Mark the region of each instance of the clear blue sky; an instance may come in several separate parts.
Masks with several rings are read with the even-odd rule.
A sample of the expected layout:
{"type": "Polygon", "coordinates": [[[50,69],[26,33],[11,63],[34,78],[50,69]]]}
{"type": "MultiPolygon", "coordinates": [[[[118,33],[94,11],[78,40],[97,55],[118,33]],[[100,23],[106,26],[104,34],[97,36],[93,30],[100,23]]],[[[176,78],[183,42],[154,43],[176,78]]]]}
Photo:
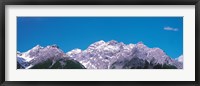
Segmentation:
{"type": "Polygon", "coordinates": [[[106,41],[115,40],[119,42],[124,42],[125,44],[142,42],[149,47],[158,47],[165,51],[170,57],[175,58],[183,54],[183,17],[17,17],[17,50],[21,52],[25,52],[38,44],[44,47],[48,45],[57,44],[65,53],[75,48],[79,48],[83,50],[87,48],[91,44],[97,41],[102,40],[106,41]]]}

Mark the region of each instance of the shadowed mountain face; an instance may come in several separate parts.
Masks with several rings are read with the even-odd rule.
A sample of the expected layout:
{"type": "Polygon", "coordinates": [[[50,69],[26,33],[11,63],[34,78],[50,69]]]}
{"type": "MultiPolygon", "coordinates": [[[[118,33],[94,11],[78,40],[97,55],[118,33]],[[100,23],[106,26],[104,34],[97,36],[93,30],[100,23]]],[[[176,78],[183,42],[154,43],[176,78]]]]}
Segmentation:
{"type": "Polygon", "coordinates": [[[168,56],[167,56],[165,52],[159,48],[150,48],[145,45],[141,42],[140,42],[136,44],[129,44],[127,45],[121,42],[120,43],[116,41],[112,40],[108,42],[105,42],[101,40],[90,45],[86,50],[76,49],[73,50],[66,53],[63,52],[57,45],[53,45],[45,47],[42,47],[38,45],[24,53],[17,52],[17,68],[20,69],[86,69],[138,69],[182,69],[183,67],[183,58],[182,54],[178,59],[173,59],[168,56]]]}
{"type": "Polygon", "coordinates": [[[56,61],[51,60],[49,59],[43,62],[37,64],[31,67],[31,69],[85,69],[85,67],[78,62],[74,60],[68,60],[61,58],[63,59],[60,59],[56,61]]]}

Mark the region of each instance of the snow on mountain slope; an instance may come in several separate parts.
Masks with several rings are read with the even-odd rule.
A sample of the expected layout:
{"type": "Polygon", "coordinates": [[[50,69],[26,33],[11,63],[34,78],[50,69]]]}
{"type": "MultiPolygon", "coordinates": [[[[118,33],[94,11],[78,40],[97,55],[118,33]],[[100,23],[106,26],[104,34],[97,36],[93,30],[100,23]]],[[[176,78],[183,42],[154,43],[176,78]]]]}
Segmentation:
{"type": "MultiPolygon", "coordinates": [[[[124,66],[121,64],[124,64],[128,61],[130,61],[136,58],[137,58],[138,61],[146,61],[153,64],[157,65],[158,64],[165,65],[163,64],[172,65],[177,64],[177,61],[176,61],[168,56],[167,56],[165,52],[159,48],[150,48],[145,45],[141,42],[140,42],[136,44],[131,44],[125,45],[125,44],[121,42],[119,43],[116,41],[112,40],[108,42],[103,42],[105,41],[101,40],[97,42],[94,42],[96,43],[90,45],[87,49],[79,52],[75,54],[76,53],[70,53],[72,54],[67,53],[69,57],[73,57],[76,60],[83,64],[86,68],[91,69],[109,69],[113,63],[115,63],[118,61],[120,64],[120,66],[124,66]],[[124,61],[125,63],[123,63],[124,61]]],[[[175,67],[182,68],[182,65],[179,64],[174,66],[177,66],[175,67]]],[[[78,50],[73,50],[69,52],[77,51],[78,50]]],[[[138,63],[138,65],[140,65],[142,64],[140,63],[138,63]]],[[[117,68],[121,68],[123,67],[119,67],[117,68]]],[[[133,65],[137,65],[137,64],[135,64],[133,65]]]]}
{"type": "Polygon", "coordinates": [[[73,49],[75,50],[71,50],[71,51],[66,53],[65,57],[69,57],[73,58],[77,56],[75,55],[78,55],[82,52],[81,49],[73,49]]]}
{"type": "Polygon", "coordinates": [[[26,52],[23,53],[17,52],[17,57],[18,63],[24,67],[25,68],[29,68],[34,65],[45,61],[48,59],[52,60],[52,66],[56,61],[57,59],[64,58],[72,59],[81,63],[85,68],[90,69],[106,69],[117,68],[121,69],[126,68],[130,69],[131,68],[146,68],[146,64],[152,65],[147,67],[148,68],[153,68],[154,66],[167,65],[174,66],[178,68],[183,68],[183,64],[181,59],[182,57],[180,56],[179,60],[175,60],[170,58],[162,49],[158,48],[150,48],[145,45],[141,42],[139,42],[136,44],[127,44],[127,45],[121,42],[116,42],[118,41],[113,40],[106,42],[102,40],[100,40],[90,45],[87,49],[83,50],[79,49],[75,49],[65,53],[56,45],[46,46],[48,47],[42,47],[38,45],[34,47],[26,52]]]}
{"type": "MultiPolygon", "coordinates": [[[[60,49],[59,49],[57,45],[53,45],[45,47],[42,47],[38,45],[34,47],[26,52],[22,53],[17,52],[19,53],[17,53],[18,62],[21,64],[27,63],[28,64],[34,65],[38,63],[40,63],[47,60],[48,59],[55,60],[59,59],[59,58],[64,56],[65,53],[60,49]]],[[[25,68],[31,65],[24,65],[25,68]]]]}
{"type": "Polygon", "coordinates": [[[179,56],[176,60],[180,62],[183,62],[183,55],[179,56]]]}

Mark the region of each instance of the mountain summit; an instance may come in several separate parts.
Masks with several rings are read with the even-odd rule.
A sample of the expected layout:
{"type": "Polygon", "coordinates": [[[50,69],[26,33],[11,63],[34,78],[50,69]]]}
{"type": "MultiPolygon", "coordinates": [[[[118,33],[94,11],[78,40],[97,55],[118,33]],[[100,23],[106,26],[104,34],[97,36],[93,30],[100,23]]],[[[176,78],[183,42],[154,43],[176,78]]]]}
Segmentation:
{"type": "MultiPolygon", "coordinates": [[[[113,40],[106,42],[105,43],[103,40],[96,42],[95,43],[90,45],[87,49],[82,51],[80,49],[78,53],[70,53],[72,54],[67,53],[69,57],[73,57],[76,60],[83,64],[86,68],[91,69],[110,69],[115,68],[120,69],[129,68],[127,69],[134,68],[144,68],[145,64],[151,64],[151,66],[146,67],[149,68],[153,68],[156,66],[162,66],[166,65],[173,66],[177,68],[182,68],[182,63],[173,59],[166,55],[166,54],[162,49],[158,48],[150,48],[141,42],[139,42],[136,44],[131,44],[125,45],[124,43],[113,40]]],[[[77,50],[73,50],[69,52],[76,51],[77,50]]]]}
{"type": "MultiPolygon", "coordinates": [[[[70,51],[66,53],[63,52],[57,45],[53,45],[45,47],[42,47],[38,45],[34,47],[26,52],[23,53],[17,52],[17,60],[20,67],[18,68],[27,68],[25,69],[33,68],[35,65],[43,63],[47,61],[51,62],[47,68],[51,68],[58,62],[62,67],[57,67],[59,68],[73,68],[66,63],[67,61],[71,61],[75,63],[72,63],[79,67],[77,68],[98,69],[177,69],[175,68],[181,69],[183,68],[183,64],[181,58],[182,60],[183,56],[180,56],[178,60],[170,58],[162,49],[158,48],[150,48],[141,42],[139,42],[136,44],[129,44],[127,45],[122,42],[118,42],[114,40],[113,40],[106,42],[102,40],[100,40],[90,45],[86,50],[76,49],[70,51]],[[66,64],[63,66],[60,64],[66,64]],[[64,66],[68,65],[65,67],[64,66]]],[[[41,68],[39,67],[37,66],[37,68],[41,68]]]]}

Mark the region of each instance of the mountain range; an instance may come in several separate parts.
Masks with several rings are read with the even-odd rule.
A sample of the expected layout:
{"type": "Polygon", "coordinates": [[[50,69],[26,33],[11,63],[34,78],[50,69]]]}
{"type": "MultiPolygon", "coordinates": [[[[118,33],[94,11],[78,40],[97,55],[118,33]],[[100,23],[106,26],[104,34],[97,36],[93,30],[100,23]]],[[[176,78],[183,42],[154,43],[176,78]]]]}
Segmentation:
{"type": "Polygon", "coordinates": [[[83,50],[77,48],[65,53],[56,45],[51,45],[44,47],[37,45],[31,49],[25,52],[21,52],[17,51],[17,69],[182,69],[183,67],[183,55],[181,55],[175,59],[173,59],[166,54],[162,49],[156,47],[154,48],[150,48],[141,42],[139,42],[136,44],[127,44],[127,45],[122,42],[118,42],[114,40],[113,40],[106,42],[102,40],[100,40],[90,45],[87,49],[83,50]]]}

